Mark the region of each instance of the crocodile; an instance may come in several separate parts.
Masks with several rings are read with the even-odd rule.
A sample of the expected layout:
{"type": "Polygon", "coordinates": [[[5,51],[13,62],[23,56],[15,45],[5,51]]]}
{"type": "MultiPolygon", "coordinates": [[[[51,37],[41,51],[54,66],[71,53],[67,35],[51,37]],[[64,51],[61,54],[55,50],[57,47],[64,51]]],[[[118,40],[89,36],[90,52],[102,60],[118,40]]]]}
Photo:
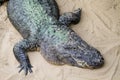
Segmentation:
{"type": "MultiPolygon", "coordinates": [[[[52,64],[59,65],[65,65],[65,64],[76,67],[80,68],[93,69],[99,68],[103,66],[104,62],[104,59],[100,51],[90,45],[85,41],[73,30],[69,27],[73,24],[78,24],[80,21],[81,17],[81,13],[82,9],[79,8],[75,10],[72,12],[67,12],[60,15],[60,14],[57,2],[54,0],[9,0],[7,7],[7,11],[8,15],[10,21],[19,33],[22,35],[23,39],[14,45],[13,49],[13,53],[14,53],[16,59],[20,64],[19,68],[20,68],[19,72],[23,71],[21,70],[25,71],[25,75],[32,72],[32,66],[31,64],[28,56],[27,53],[28,52],[32,50],[36,51],[36,48],[40,48],[41,52],[41,54],[45,59],[48,62],[52,64]]],[[[2,1],[1,3],[5,1],[6,0],[0,0],[2,1]]]]}

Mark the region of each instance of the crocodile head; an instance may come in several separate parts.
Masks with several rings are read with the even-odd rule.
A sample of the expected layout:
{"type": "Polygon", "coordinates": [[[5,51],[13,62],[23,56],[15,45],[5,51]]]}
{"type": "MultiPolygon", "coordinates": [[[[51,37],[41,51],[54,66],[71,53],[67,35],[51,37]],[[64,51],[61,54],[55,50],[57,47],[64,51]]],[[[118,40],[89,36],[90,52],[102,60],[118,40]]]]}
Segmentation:
{"type": "Polygon", "coordinates": [[[76,53],[77,52],[71,53],[71,58],[74,59],[72,60],[76,62],[76,65],[75,66],[86,68],[88,68],[93,69],[102,67],[104,63],[104,60],[102,56],[98,50],[94,49],[89,49],[82,51],[79,53],[78,52],[76,53]],[[73,55],[74,54],[76,55],[73,55]]]}
{"type": "Polygon", "coordinates": [[[85,68],[93,69],[102,67],[104,63],[104,59],[100,52],[96,49],[90,46],[84,41],[80,41],[80,42],[75,43],[73,42],[72,44],[72,42],[68,45],[69,44],[65,45],[64,45],[63,49],[61,51],[62,53],[60,54],[61,58],[62,61],[66,64],[68,64],[74,66],[85,68]]]}

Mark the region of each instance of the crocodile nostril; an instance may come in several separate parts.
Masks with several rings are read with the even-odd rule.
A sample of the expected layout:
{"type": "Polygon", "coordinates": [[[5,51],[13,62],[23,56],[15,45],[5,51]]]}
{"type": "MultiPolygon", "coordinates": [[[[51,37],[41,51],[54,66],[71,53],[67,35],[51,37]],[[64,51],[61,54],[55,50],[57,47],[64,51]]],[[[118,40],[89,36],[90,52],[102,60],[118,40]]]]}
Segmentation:
{"type": "Polygon", "coordinates": [[[102,60],[104,60],[103,56],[101,59],[102,60]]]}
{"type": "Polygon", "coordinates": [[[102,60],[99,61],[102,62],[102,60]]]}

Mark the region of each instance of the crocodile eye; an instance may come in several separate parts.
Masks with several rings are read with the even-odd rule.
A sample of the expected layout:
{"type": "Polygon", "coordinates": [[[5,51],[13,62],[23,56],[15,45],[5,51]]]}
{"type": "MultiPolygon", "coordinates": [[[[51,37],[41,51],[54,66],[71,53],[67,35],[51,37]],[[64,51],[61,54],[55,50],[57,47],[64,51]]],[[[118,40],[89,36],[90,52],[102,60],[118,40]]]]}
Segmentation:
{"type": "Polygon", "coordinates": [[[76,50],[76,48],[72,48],[75,50],[76,50]]]}

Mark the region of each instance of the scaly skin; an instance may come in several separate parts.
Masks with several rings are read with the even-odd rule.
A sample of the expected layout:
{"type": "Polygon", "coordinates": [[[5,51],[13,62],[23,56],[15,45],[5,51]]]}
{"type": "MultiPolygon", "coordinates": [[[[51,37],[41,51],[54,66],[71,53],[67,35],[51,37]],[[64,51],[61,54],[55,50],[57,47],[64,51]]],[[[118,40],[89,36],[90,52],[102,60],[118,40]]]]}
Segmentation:
{"type": "Polygon", "coordinates": [[[14,26],[20,33],[23,37],[24,39],[16,44],[14,47],[13,51],[16,58],[20,64],[20,71],[24,69],[26,76],[28,72],[32,73],[32,67],[30,63],[29,59],[27,55],[27,52],[34,48],[39,47],[41,48],[42,53],[41,53],[45,59],[49,62],[53,64],[60,65],[67,64],[73,66],[85,68],[89,68],[89,69],[93,68],[97,68],[101,67],[104,63],[104,60],[102,56],[98,50],[89,45],[76,34],[69,26],[71,24],[77,24],[80,20],[81,11],[80,9],[76,10],[73,12],[64,13],[63,15],[59,16],[59,12],[58,7],[55,1],[53,0],[10,0],[8,4],[8,10],[7,8],[8,14],[8,16],[11,22],[14,26]]]}

